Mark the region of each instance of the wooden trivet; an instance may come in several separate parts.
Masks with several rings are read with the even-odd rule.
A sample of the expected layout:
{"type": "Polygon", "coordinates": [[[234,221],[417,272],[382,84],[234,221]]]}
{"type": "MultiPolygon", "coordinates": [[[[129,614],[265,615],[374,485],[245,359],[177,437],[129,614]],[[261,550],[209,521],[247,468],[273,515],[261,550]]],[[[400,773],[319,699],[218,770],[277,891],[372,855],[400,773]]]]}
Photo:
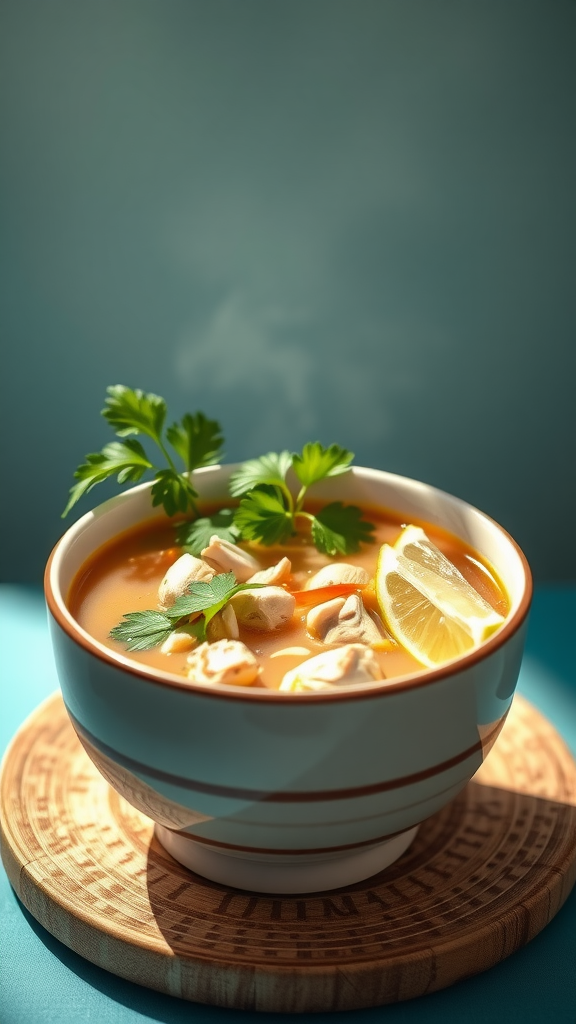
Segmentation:
{"type": "Polygon", "coordinates": [[[516,696],[508,721],[488,759],[461,795],[422,826],[412,846],[400,860],[380,875],[338,891],[304,896],[261,896],[230,889],[196,876],[171,859],[154,839],[152,822],[118,796],[92,766],[70,725],[59,694],[43,704],[22,727],[5,757],[1,779],[2,857],[12,884],[23,904],[48,931],[85,958],[122,977],[157,990],[198,1002],[242,1009],[291,1012],[354,1009],[398,1001],[435,991],[492,966],[532,939],[556,914],[571,890],[576,874],[576,765],[553,727],[527,702],[516,696]]]}

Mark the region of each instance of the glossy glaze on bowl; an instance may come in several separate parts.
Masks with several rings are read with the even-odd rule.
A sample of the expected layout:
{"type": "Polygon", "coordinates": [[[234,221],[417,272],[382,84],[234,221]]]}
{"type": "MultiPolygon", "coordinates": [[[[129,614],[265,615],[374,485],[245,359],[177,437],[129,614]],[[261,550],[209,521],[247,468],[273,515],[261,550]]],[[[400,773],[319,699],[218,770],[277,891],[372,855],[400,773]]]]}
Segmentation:
{"type": "MultiPolygon", "coordinates": [[[[316,490],[318,497],[392,509],[445,527],[476,548],[494,566],[510,597],[511,610],[503,627],[478,649],[436,670],[415,674],[395,682],[343,688],[328,694],[286,695],[260,689],[225,687],[207,689],[146,668],[92,640],[72,618],[64,603],[73,577],[87,557],[109,538],[150,516],[149,485],[142,485],[104,504],[75,524],[56,546],[46,571],[46,589],[57,668],[67,709],[81,741],[97,767],[124,797],[164,828],[184,831],[193,850],[215,854],[214,863],[224,861],[232,871],[242,860],[273,867],[264,891],[307,891],[306,864],[324,862],[327,881],[342,885],[378,870],[378,857],[359,857],[362,851],[376,851],[438,810],[465,785],[495,741],[509,709],[520,666],[531,591],[530,572],[519,548],[498,525],[468,504],[424,484],[374,470],[356,468],[349,474],[323,483],[316,490]],[[352,873],[329,874],[328,863],[348,864],[352,873]]],[[[194,474],[204,500],[225,500],[231,467],[216,467],[194,474]]]]}

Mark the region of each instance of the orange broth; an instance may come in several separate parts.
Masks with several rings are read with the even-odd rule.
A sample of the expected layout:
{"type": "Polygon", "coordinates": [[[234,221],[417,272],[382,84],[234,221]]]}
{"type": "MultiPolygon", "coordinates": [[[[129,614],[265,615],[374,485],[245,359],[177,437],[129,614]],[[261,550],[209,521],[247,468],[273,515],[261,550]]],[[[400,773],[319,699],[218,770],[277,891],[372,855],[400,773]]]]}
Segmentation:
{"type": "MultiPolygon", "coordinates": [[[[159,586],[168,568],[183,552],[174,546],[174,526],[155,520],[119,535],[102,547],[87,560],[73,581],[68,598],[68,607],[76,620],[95,639],[138,663],[186,677],[188,653],[163,654],[159,648],[141,652],[128,652],[123,644],[109,638],[109,631],[120,622],[125,613],[157,608],[159,586]]],[[[292,564],[291,592],[303,589],[307,579],[325,565],[340,562],[363,566],[373,578],[380,546],[384,543],[393,544],[406,524],[400,515],[385,510],[365,509],[365,515],[375,526],[375,543],[362,546],[358,553],[334,558],[321,554],[311,543],[308,536],[298,535],[285,544],[269,547],[244,543],[238,545],[251,552],[265,569],[287,556],[292,564]]],[[[285,673],[307,659],[327,649],[326,645],[310,637],[306,630],[306,615],[312,605],[297,605],[292,621],[287,627],[268,633],[240,628],[240,638],[256,655],[262,667],[260,681],[255,684],[277,690],[285,673]],[[286,647],[306,648],[306,654],[280,654],[286,647]]],[[[500,615],[506,616],[509,606],[506,595],[493,570],[477,552],[448,531],[422,521],[414,520],[470,583],[500,615]]],[[[427,670],[400,646],[396,644],[391,651],[375,651],[386,679],[427,670]]],[[[368,589],[364,594],[367,608],[378,611],[368,589]]]]}

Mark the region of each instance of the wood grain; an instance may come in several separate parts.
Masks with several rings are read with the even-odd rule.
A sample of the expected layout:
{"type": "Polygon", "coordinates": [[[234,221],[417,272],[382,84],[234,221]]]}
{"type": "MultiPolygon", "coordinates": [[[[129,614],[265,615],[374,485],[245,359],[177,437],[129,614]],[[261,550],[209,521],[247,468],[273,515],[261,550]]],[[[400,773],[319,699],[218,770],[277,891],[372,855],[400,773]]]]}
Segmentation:
{"type": "Polygon", "coordinates": [[[553,727],[529,704],[517,696],[508,720],[486,763],[459,797],[423,825],[409,851],[383,874],[338,891],[302,896],[260,896],[229,889],[196,876],[172,860],[154,839],[152,823],[115,793],[93,767],[74,735],[59,695],[54,695],[23,725],[6,756],[1,779],[2,856],[14,890],[33,916],[58,939],[97,965],[137,983],[190,1000],[227,1007],[288,1012],[354,1009],[398,1001],[441,989],[462,978],[486,970],[525,944],[550,921],[570,892],[576,876],[576,765],[553,727]]]}

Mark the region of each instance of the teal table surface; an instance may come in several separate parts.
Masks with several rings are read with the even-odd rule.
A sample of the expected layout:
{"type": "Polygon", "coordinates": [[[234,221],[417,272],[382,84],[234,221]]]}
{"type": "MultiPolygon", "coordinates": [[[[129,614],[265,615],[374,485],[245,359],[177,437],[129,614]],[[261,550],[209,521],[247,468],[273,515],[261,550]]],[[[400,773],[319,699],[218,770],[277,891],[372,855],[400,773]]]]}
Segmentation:
{"type": "MultiPolygon", "coordinates": [[[[245,1024],[249,1021],[287,1020],[284,1015],[232,1011],[185,1002],[129,983],[85,961],[47,933],[18,902],[3,871],[0,880],[1,1021],[5,1024],[134,1024],[146,1021],[206,1024],[245,1024]]],[[[466,1020],[466,1024],[538,1024],[549,1021],[559,1024],[576,1024],[576,888],[556,917],[531,943],[486,973],[462,981],[452,988],[404,1003],[359,1011],[323,1015],[325,1021],[398,1024],[449,1024],[466,1020]]],[[[576,588],[568,585],[548,585],[537,587],[518,689],[548,717],[576,755],[576,666],[574,637],[576,618],[576,588]]],[[[0,738],[2,751],[27,715],[58,686],[49,640],[43,599],[40,588],[5,585],[0,588],[0,648],[2,660],[2,712],[0,738]]],[[[299,1017],[319,1021],[318,1016],[305,1014],[299,1017]]]]}

